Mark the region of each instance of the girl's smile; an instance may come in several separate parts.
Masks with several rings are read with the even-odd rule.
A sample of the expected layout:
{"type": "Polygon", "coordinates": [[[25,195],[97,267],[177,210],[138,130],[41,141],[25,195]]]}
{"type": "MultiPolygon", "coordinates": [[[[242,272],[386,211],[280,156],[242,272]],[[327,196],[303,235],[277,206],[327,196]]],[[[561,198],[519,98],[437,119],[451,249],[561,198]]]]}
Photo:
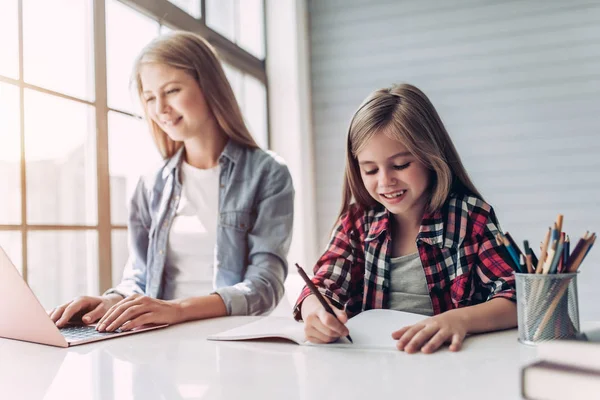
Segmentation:
{"type": "Polygon", "coordinates": [[[357,155],[363,182],[370,196],[389,210],[392,214],[418,217],[424,210],[428,195],[430,171],[412,155],[402,143],[389,137],[384,132],[379,132],[368,141],[357,155]]]}

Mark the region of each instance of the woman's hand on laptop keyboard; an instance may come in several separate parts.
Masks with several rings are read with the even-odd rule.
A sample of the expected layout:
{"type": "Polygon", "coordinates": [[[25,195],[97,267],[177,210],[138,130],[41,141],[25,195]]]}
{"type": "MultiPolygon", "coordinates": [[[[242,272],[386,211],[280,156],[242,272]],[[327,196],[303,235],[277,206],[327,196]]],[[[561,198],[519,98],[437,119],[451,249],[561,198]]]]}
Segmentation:
{"type": "Polygon", "coordinates": [[[100,320],[97,325],[97,330],[101,332],[106,331],[110,332],[119,328],[122,330],[131,330],[147,324],[174,324],[180,322],[181,318],[181,313],[180,308],[177,302],[161,300],[138,294],[135,294],[120,301],[112,306],[100,320]]]}
{"type": "Polygon", "coordinates": [[[106,296],[82,296],[62,305],[57,307],[49,313],[50,318],[54,321],[57,327],[65,327],[69,322],[80,321],[86,324],[93,324],[105,315],[109,309],[124,298],[117,294],[111,294],[106,296]]]}

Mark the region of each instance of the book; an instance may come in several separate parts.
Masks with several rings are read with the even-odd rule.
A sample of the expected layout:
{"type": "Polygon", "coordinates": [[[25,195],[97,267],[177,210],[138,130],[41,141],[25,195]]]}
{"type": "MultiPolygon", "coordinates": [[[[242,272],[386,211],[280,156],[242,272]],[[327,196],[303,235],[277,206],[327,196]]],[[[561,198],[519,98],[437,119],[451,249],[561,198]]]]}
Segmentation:
{"type": "Polygon", "coordinates": [[[385,309],[372,309],[360,313],[349,320],[346,325],[349,330],[354,343],[350,343],[346,338],[340,338],[335,342],[321,345],[308,342],[305,337],[304,330],[304,324],[291,318],[266,316],[254,322],[207,337],[208,340],[229,341],[276,338],[285,339],[300,345],[324,346],[361,349],[395,349],[396,341],[391,337],[391,333],[405,326],[414,324],[428,317],[423,315],[385,309]]]}
{"type": "Polygon", "coordinates": [[[574,367],[574,366],[542,360],[529,365],[522,369],[522,395],[525,399],[538,400],[562,400],[567,399],[571,400],[590,399],[596,398],[600,392],[600,371],[592,369],[574,367]]]}
{"type": "Polygon", "coordinates": [[[557,340],[539,343],[537,349],[538,361],[524,367],[521,374],[521,381],[522,395],[527,399],[586,399],[595,398],[600,392],[600,329],[586,331],[579,335],[576,340],[557,340]]]}
{"type": "Polygon", "coordinates": [[[588,369],[600,371],[600,342],[579,340],[555,340],[538,344],[537,354],[540,359],[551,362],[571,366],[577,368],[588,369]]]}

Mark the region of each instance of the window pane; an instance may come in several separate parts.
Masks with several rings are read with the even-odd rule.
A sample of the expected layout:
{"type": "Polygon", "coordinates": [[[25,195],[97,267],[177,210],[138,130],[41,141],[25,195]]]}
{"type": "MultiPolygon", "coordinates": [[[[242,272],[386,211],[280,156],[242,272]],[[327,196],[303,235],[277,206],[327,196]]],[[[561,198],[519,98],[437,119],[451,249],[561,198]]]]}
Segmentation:
{"type": "Polygon", "coordinates": [[[6,253],[19,272],[22,273],[22,252],[21,233],[17,231],[0,231],[0,245],[6,253]]]}
{"type": "Polygon", "coordinates": [[[28,283],[44,307],[49,309],[66,302],[77,296],[86,294],[93,295],[98,295],[98,269],[97,265],[98,255],[97,233],[93,231],[78,232],[64,231],[37,231],[28,233],[28,283]]]}
{"type": "Polygon", "coordinates": [[[116,286],[121,281],[123,270],[128,258],[128,245],[127,230],[120,229],[122,230],[112,230],[112,287],[116,286]]]}
{"type": "Polygon", "coordinates": [[[196,18],[201,18],[200,0],[167,0],[171,3],[175,5],[192,16],[196,18]]]}
{"type": "Polygon", "coordinates": [[[160,28],[160,35],[166,34],[174,31],[173,30],[173,29],[165,25],[161,25],[160,28]]]}
{"type": "Polygon", "coordinates": [[[242,108],[243,97],[242,76],[241,71],[233,67],[228,64],[223,62],[222,64],[226,75],[233,90],[237,100],[242,108]]]}
{"type": "Polygon", "coordinates": [[[266,92],[266,88],[260,81],[253,77],[248,75],[244,75],[244,91],[243,89],[244,98],[242,110],[245,118],[248,124],[249,129],[259,145],[264,148],[268,148],[268,134],[267,115],[266,92]]]}
{"type": "Polygon", "coordinates": [[[214,30],[232,41],[235,41],[235,15],[234,0],[206,0],[206,22],[208,27],[214,30]]]}
{"type": "Polygon", "coordinates": [[[111,219],[113,224],[126,224],[128,219],[128,203],[141,175],[149,171],[153,166],[157,166],[162,159],[154,144],[146,122],[140,119],[128,116],[115,112],[109,112],[108,116],[109,138],[109,164],[111,191],[111,219]],[[135,148],[135,155],[131,150],[135,148]]]}
{"type": "Polygon", "coordinates": [[[108,107],[139,114],[140,110],[136,99],[137,95],[131,90],[130,81],[131,73],[135,59],[139,53],[159,32],[159,23],[147,17],[115,0],[110,0],[106,2],[107,66],[108,107]]]}
{"type": "Polygon", "coordinates": [[[94,100],[93,61],[93,30],[91,6],[90,0],[61,0],[45,1],[23,0],[24,32],[24,78],[26,82],[77,97],[89,100],[94,100]]]}
{"type": "Polygon", "coordinates": [[[19,79],[19,67],[18,63],[19,59],[18,46],[18,4],[17,0],[2,0],[0,3],[0,53],[0,75],[6,76],[15,79],[19,79]]]}
{"type": "Polygon", "coordinates": [[[264,39],[264,21],[263,0],[238,0],[238,7],[239,27],[237,37],[238,44],[252,54],[261,59],[265,58],[264,39]]]}
{"type": "Polygon", "coordinates": [[[1,126],[0,143],[0,194],[0,224],[21,224],[21,204],[20,153],[20,136],[19,91],[18,87],[0,82],[0,121],[1,126]]]}
{"type": "Polygon", "coordinates": [[[31,90],[25,90],[25,146],[27,189],[27,207],[28,224],[97,224],[97,190],[96,145],[94,107],[31,90]]]}

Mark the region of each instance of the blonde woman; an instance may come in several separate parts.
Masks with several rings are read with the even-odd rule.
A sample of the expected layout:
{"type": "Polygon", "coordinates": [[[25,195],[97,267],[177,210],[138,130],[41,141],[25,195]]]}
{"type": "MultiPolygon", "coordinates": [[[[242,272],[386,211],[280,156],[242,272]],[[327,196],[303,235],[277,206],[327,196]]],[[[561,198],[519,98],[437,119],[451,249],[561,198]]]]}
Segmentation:
{"type": "Polygon", "coordinates": [[[412,85],[404,84],[375,91],[362,104],[352,119],[347,139],[346,164],[342,205],[338,221],[327,249],[314,268],[314,283],[337,309],[337,319],[326,312],[306,287],[301,294],[294,310],[295,318],[305,320],[305,334],[310,341],[318,343],[330,342],[349,333],[344,324],[348,318],[367,309],[388,308],[431,316],[419,324],[403,327],[389,334],[397,341],[397,349],[411,353],[419,351],[430,353],[449,341],[452,352],[459,350],[466,334],[515,327],[517,322],[513,270],[506,251],[494,239],[500,228],[492,207],[485,202],[471,181],[437,112],[425,94],[412,85]]]}
{"type": "Polygon", "coordinates": [[[290,174],[282,160],[258,147],[247,128],[231,88],[213,49],[204,39],[192,33],[176,32],[156,38],[142,51],[135,64],[133,76],[153,138],[165,161],[158,171],[140,179],[131,202],[128,227],[130,255],[121,284],[100,296],[84,296],[56,308],[50,315],[60,328],[76,316],[81,316],[84,323],[96,323],[98,331],[130,330],[145,324],[173,323],[229,315],[258,315],[272,310],[282,297],[287,270],[286,256],[291,242],[294,191],[290,174]]]}

